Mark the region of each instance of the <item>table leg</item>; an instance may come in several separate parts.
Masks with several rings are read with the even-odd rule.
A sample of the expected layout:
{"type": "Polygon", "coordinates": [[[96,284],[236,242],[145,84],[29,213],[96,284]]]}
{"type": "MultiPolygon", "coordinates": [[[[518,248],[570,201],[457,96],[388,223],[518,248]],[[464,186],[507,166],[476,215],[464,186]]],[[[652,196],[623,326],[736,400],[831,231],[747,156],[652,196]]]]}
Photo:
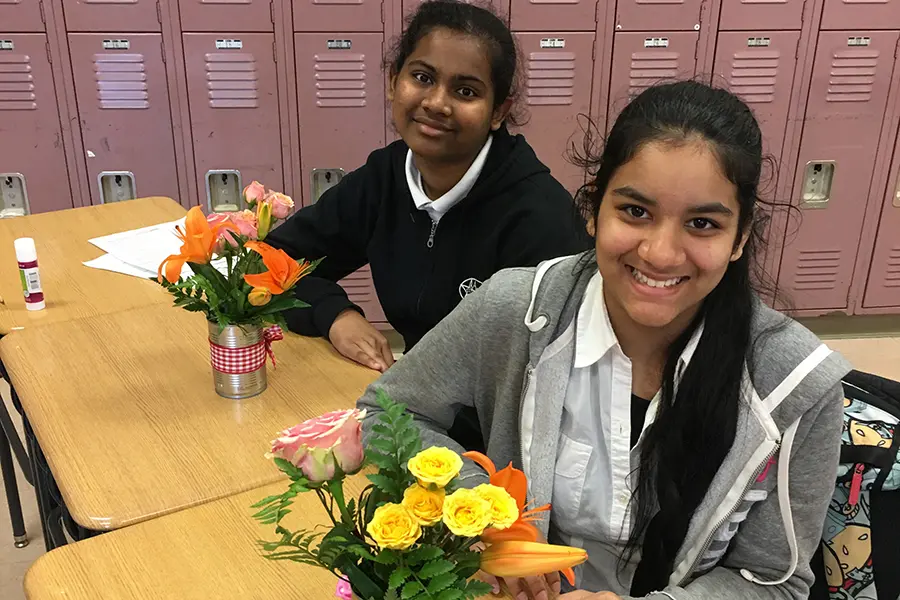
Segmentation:
{"type": "Polygon", "coordinates": [[[28,539],[26,533],[20,498],[17,485],[15,468],[9,441],[2,428],[0,428],[0,466],[4,483],[15,547],[22,548],[28,545],[28,539]]]}
{"type": "Polygon", "coordinates": [[[26,416],[23,420],[25,429],[26,441],[28,445],[36,497],[37,501],[46,551],[54,550],[57,546],[51,534],[51,524],[53,516],[54,503],[49,490],[47,479],[47,474],[49,470],[39,445],[26,416]],[[44,468],[40,467],[42,460],[44,468]]]}

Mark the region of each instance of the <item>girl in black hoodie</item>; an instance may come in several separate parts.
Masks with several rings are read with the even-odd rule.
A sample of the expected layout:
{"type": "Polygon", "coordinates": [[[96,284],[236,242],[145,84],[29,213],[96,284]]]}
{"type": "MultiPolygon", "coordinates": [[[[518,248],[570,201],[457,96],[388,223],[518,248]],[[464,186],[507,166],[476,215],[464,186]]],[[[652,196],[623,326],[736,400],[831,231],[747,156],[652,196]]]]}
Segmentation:
{"type": "Polygon", "coordinates": [[[265,240],[296,258],[315,259],[326,256],[313,277],[302,278],[296,289],[297,296],[312,306],[286,313],[290,329],[301,334],[326,336],[345,357],[382,372],[393,363],[391,348],[383,335],[371,325],[336,282],[369,263],[378,298],[391,325],[403,336],[407,351],[457,306],[461,299],[501,268],[535,265],[545,259],[587,250],[590,242],[568,192],[554,179],[521,135],[512,136],[506,128],[514,98],[517,55],[513,37],[503,21],[487,10],[460,2],[441,0],[421,4],[389,60],[393,122],[402,139],[371,153],[365,165],[344,177],[339,184],[325,192],[315,205],[301,209],[265,240]]]}

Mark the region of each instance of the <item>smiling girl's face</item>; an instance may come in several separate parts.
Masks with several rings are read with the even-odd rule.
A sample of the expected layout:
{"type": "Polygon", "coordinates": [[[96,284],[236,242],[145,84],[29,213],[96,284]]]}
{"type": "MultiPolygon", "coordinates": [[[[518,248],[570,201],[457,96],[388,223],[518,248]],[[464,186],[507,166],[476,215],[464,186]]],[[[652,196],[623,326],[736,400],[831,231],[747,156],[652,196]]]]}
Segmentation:
{"type": "Polygon", "coordinates": [[[626,318],[643,327],[686,328],[708,294],[718,285],[731,262],[740,258],[746,239],[738,233],[739,206],[736,187],[723,173],[718,160],[707,143],[698,138],[678,143],[649,143],[616,171],[605,192],[595,223],[597,263],[603,280],[604,296],[615,327],[617,318],[626,318]]]}
{"type": "Polygon", "coordinates": [[[400,71],[392,77],[389,94],[395,128],[414,154],[430,161],[455,163],[473,160],[485,143],[489,132],[499,128],[509,109],[509,103],[504,103],[494,109],[495,100],[488,53],[478,38],[443,28],[436,28],[422,38],[404,63],[400,71]]]}

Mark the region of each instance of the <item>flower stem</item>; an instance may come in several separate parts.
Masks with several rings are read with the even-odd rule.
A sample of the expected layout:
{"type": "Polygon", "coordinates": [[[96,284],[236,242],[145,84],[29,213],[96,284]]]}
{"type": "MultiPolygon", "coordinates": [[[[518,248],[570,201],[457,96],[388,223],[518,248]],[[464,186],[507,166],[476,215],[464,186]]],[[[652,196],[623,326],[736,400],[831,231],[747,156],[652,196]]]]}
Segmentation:
{"type": "Polygon", "coordinates": [[[343,488],[343,478],[327,482],[327,487],[329,492],[332,496],[337,504],[341,514],[344,524],[355,529],[353,519],[348,510],[344,499],[343,488]]]}

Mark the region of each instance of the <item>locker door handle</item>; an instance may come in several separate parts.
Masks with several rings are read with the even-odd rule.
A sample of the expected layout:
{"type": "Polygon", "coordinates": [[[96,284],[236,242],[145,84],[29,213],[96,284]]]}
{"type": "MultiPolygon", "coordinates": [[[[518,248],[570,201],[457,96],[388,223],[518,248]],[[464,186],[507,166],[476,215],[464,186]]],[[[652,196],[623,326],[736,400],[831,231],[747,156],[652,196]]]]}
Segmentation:
{"type": "Polygon", "coordinates": [[[893,201],[893,206],[900,209],[900,176],[898,176],[898,180],[896,185],[895,190],[893,201]]]}
{"type": "Polygon", "coordinates": [[[801,207],[806,209],[827,208],[831,199],[836,167],[835,161],[810,161],[806,164],[801,199],[801,207]]]}

